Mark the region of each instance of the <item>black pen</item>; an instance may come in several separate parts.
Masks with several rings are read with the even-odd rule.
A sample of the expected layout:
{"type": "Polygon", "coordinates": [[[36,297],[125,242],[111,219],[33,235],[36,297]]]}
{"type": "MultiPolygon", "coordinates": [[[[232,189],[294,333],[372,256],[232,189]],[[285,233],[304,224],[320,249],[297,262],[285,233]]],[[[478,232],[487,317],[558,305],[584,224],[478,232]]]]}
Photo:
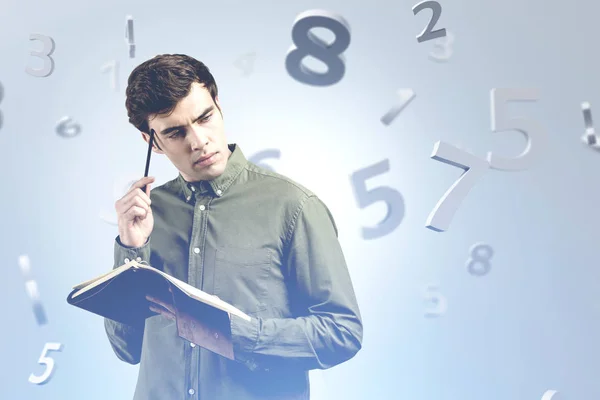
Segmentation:
{"type": "MultiPolygon", "coordinates": [[[[150,132],[150,137],[147,155],[146,163],[145,168],[144,177],[148,177],[149,166],[151,155],[153,143],[155,132],[152,128],[150,132]]],[[[146,191],[146,186],[148,185],[144,185],[142,190],[145,194],[146,191]]]]}

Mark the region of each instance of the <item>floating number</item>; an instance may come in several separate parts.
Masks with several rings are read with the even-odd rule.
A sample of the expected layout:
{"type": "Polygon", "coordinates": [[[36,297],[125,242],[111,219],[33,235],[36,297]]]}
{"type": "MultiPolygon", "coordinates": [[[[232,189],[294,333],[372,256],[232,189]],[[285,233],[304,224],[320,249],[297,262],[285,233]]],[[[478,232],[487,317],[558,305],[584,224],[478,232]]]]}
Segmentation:
{"type": "Polygon", "coordinates": [[[491,265],[490,260],[494,253],[493,249],[490,245],[482,243],[477,243],[471,247],[469,251],[470,257],[467,261],[467,268],[470,274],[477,276],[483,276],[487,274],[491,269],[491,265]]]}
{"type": "Polygon", "coordinates": [[[256,58],[256,52],[251,52],[243,55],[234,61],[234,66],[242,70],[243,72],[243,76],[248,76],[253,72],[253,68],[256,58]]]}
{"type": "MultiPolygon", "coordinates": [[[[4,89],[1,83],[0,84],[0,103],[3,99],[4,95],[4,89]]],[[[2,128],[3,122],[3,115],[1,111],[0,112],[0,129],[2,128]]]]}
{"type": "Polygon", "coordinates": [[[409,88],[407,89],[398,89],[397,93],[400,99],[397,105],[391,108],[381,119],[381,121],[384,125],[389,126],[391,122],[395,119],[408,104],[414,99],[415,95],[414,91],[409,88]]]}
{"type": "Polygon", "coordinates": [[[271,171],[276,171],[270,166],[262,162],[265,159],[280,159],[281,155],[280,150],[276,149],[268,149],[259,152],[255,154],[247,160],[263,168],[267,169],[271,171]]]}
{"type": "Polygon", "coordinates": [[[428,303],[433,303],[437,306],[432,309],[427,309],[425,312],[425,317],[438,317],[442,315],[446,312],[447,308],[447,301],[445,297],[439,291],[438,285],[432,284],[426,286],[424,293],[425,301],[428,303]]]}
{"type": "Polygon", "coordinates": [[[125,41],[128,46],[129,50],[129,55],[130,59],[135,57],[135,52],[134,29],[133,20],[132,16],[127,16],[126,18],[125,41]]]}
{"type": "Polygon", "coordinates": [[[434,48],[440,49],[443,52],[441,53],[430,52],[429,55],[430,59],[439,62],[443,62],[447,61],[451,56],[453,51],[451,46],[454,41],[454,35],[449,31],[447,31],[447,35],[445,37],[437,39],[434,43],[434,48]]]}
{"type": "Polygon", "coordinates": [[[55,48],[54,40],[50,37],[45,35],[39,34],[30,34],[29,41],[38,40],[42,41],[43,47],[41,51],[32,50],[30,54],[34,56],[42,58],[44,62],[42,69],[34,69],[26,65],[26,72],[31,75],[37,77],[44,77],[48,76],[53,72],[54,68],[54,60],[50,57],[53,52],[55,48]]]}
{"type": "Polygon", "coordinates": [[[386,215],[380,223],[375,227],[362,227],[362,237],[367,240],[384,236],[392,232],[401,222],[405,213],[405,204],[402,195],[396,190],[387,186],[379,186],[372,189],[367,189],[366,181],[376,176],[389,172],[390,168],[389,160],[387,159],[372,165],[364,168],[353,173],[350,178],[354,194],[358,204],[361,209],[378,202],[382,201],[386,204],[387,210],[386,215]]]}
{"type": "Polygon", "coordinates": [[[119,65],[117,61],[115,59],[104,64],[101,68],[101,72],[104,73],[112,70],[111,81],[111,87],[114,91],[118,91],[118,73],[119,65]]]}
{"type": "Polygon", "coordinates": [[[61,118],[57,123],[56,130],[59,135],[67,138],[71,138],[80,134],[81,130],[81,126],[73,121],[71,117],[67,116],[61,118]]]}
{"type": "Polygon", "coordinates": [[[559,392],[556,390],[547,390],[542,396],[541,400],[554,400],[555,395],[559,392]]]}
{"type": "Polygon", "coordinates": [[[292,38],[293,44],[288,51],[285,62],[286,68],[290,76],[300,82],[311,85],[324,86],[333,85],[341,80],[345,72],[344,58],[342,54],[348,47],[350,43],[350,27],[344,18],[336,14],[321,10],[310,10],[300,14],[294,22],[292,30],[292,38]],[[321,61],[327,65],[327,72],[319,73],[303,65],[302,61],[306,56],[311,56],[321,61]],[[321,27],[331,30],[335,36],[333,43],[329,45],[309,30],[316,27],[321,27]]]}
{"type": "Polygon", "coordinates": [[[446,192],[438,202],[428,217],[426,223],[426,227],[435,231],[442,232],[447,230],[452,219],[456,211],[471,189],[489,167],[488,162],[474,155],[468,153],[444,142],[439,141],[435,143],[433,152],[431,156],[433,159],[462,169],[465,171],[450,188],[446,192]]]}
{"type": "Polygon", "coordinates": [[[49,381],[55,369],[55,364],[54,359],[46,355],[50,351],[62,351],[62,345],[59,343],[46,343],[44,347],[41,355],[38,361],[39,364],[47,366],[44,372],[41,376],[37,376],[32,373],[29,377],[29,382],[31,383],[40,385],[45,384],[49,381]]]}
{"type": "Polygon", "coordinates": [[[582,138],[583,142],[593,148],[600,149],[600,145],[598,142],[598,138],[596,134],[595,135],[595,130],[593,124],[591,110],[591,106],[589,102],[583,102],[581,105],[582,110],[584,119],[584,124],[586,129],[584,134],[582,138]]]}
{"type": "Polygon", "coordinates": [[[445,28],[432,31],[433,28],[438,21],[442,12],[442,8],[440,4],[436,1],[427,0],[419,3],[412,7],[414,16],[424,9],[429,8],[431,9],[433,13],[430,21],[424,30],[417,37],[417,41],[420,43],[425,41],[434,39],[446,36],[446,30],[445,28]]]}
{"type": "Polygon", "coordinates": [[[522,133],[527,139],[527,145],[525,149],[521,154],[514,158],[506,158],[492,154],[492,152],[488,152],[487,158],[491,168],[502,170],[524,170],[531,166],[539,156],[543,153],[546,140],[546,136],[543,129],[538,123],[533,120],[521,117],[517,118],[508,118],[504,104],[510,101],[535,101],[539,99],[538,90],[534,89],[512,88],[495,88],[491,90],[491,128],[493,132],[502,132],[512,130],[516,130],[522,133]]]}
{"type": "Polygon", "coordinates": [[[18,263],[22,273],[26,281],[26,290],[29,296],[33,303],[33,311],[37,322],[39,326],[43,325],[47,323],[47,317],[40,299],[39,291],[38,290],[36,281],[32,278],[31,273],[31,265],[29,257],[27,255],[23,255],[18,258],[18,263]]]}
{"type": "MultiPolygon", "coordinates": [[[[132,174],[128,174],[130,175],[120,177],[114,180],[113,185],[113,198],[114,202],[115,202],[125,195],[131,188],[134,183],[139,180],[139,176],[132,174]]],[[[110,213],[104,213],[104,212],[100,214],[100,218],[105,222],[111,225],[118,226],[118,221],[117,221],[115,212],[110,213]]]]}

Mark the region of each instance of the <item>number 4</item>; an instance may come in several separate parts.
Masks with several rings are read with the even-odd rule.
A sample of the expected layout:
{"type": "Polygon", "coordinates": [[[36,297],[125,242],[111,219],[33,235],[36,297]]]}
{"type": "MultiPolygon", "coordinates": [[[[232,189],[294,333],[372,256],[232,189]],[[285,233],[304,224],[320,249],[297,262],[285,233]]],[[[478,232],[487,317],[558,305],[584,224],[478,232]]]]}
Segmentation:
{"type": "Polygon", "coordinates": [[[46,343],[44,347],[41,355],[38,361],[39,364],[46,365],[46,369],[41,376],[37,376],[32,373],[29,377],[29,382],[35,384],[41,385],[47,383],[51,376],[54,370],[55,363],[52,358],[47,356],[48,351],[62,351],[62,345],[59,343],[46,343]]]}

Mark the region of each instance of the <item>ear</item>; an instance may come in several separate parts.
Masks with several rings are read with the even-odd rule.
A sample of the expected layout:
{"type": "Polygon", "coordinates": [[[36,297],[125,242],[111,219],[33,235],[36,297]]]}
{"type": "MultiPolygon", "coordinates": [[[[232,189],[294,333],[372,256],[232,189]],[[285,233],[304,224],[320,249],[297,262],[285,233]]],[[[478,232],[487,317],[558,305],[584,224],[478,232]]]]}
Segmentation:
{"type": "MultiPolygon", "coordinates": [[[[156,143],[156,134],[155,132],[155,137],[153,143],[153,151],[158,154],[163,154],[165,153],[161,150],[157,148],[156,143]]],[[[142,132],[140,131],[144,140],[148,145],[150,140],[150,135],[144,132],[142,132]]]]}

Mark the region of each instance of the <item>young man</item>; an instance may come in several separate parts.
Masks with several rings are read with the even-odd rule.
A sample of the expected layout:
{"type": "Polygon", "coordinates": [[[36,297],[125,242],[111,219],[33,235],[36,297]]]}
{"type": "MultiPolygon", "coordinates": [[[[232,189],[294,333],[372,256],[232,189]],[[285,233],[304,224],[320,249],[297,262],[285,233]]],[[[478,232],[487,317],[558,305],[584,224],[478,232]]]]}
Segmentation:
{"type": "MultiPolygon", "coordinates": [[[[203,63],[185,55],[161,55],[148,60],[134,69],[128,80],[126,106],[130,120],[148,143],[151,130],[155,130],[153,152],[165,155],[180,172],[176,178],[150,191],[154,177],[141,178],[115,205],[119,226],[114,248],[114,268],[134,259],[145,262],[233,305],[250,316],[251,321],[229,314],[227,343],[232,360],[202,347],[212,338],[199,332],[203,343],[194,343],[179,337],[174,304],[150,297],[150,308],[157,313],[137,327],[105,319],[105,328],[111,345],[119,359],[132,364],[141,363],[134,400],[200,399],[204,400],[309,399],[308,370],[328,368],[350,359],[360,350],[362,341],[362,321],[332,215],[322,201],[308,189],[288,178],[247,161],[239,145],[226,143],[216,81],[203,63]]],[[[202,315],[193,315],[198,330],[211,323],[202,315]]]]}

